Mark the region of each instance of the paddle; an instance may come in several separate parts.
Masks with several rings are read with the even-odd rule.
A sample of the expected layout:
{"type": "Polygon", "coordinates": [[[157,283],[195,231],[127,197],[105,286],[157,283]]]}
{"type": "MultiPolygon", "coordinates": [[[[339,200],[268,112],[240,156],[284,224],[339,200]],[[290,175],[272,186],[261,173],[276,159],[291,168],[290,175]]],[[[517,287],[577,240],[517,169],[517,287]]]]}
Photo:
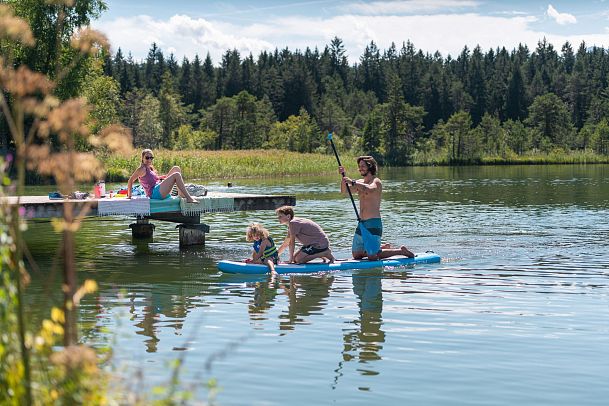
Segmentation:
{"type": "MultiPolygon", "coordinates": [[[[370,233],[362,223],[362,222],[349,185],[347,185],[347,190],[354,210],[358,221],[358,225],[362,238],[365,251],[370,255],[376,255],[379,249],[378,245],[375,241],[375,237],[370,233]]],[[[327,138],[330,142],[339,166],[342,166],[341,162],[333,141],[332,133],[329,132],[327,138]]],[[[345,176],[345,172],[341,173],[343,179],[345,176]]]]}

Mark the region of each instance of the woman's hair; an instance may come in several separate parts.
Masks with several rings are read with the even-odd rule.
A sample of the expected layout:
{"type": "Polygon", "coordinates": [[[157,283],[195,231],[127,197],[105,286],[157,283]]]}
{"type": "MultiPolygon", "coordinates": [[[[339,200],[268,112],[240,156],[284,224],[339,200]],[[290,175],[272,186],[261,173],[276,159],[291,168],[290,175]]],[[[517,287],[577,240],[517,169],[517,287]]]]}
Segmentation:
{"type": "Polygon", "coordinates": [[[278,214],[280,213],[284,215],[289,215],[290,217],[290,219],[294,219],[295,215],[294,211],[292,206],[282,206],[275,210],[276,214],[278,214]]]}
{"type": "MultiPolygon", "coordinates": [[[[146,154],[150,154],[153,155],[153,151],[150,149],[143,149],[141,153],[141,161],[142,165],[144,162],[144,157],[146,154]]],[[[152,163],[152,161],[149,166],[152,171],[156,171],[152,163]]]]}
{"type": "Polygon", "coordinates": [[[357,162],[359,166],[360,162],[360,161],[364,161],[372,175],[376,175],[378,166],[376,160],[371,156],[361,156],[357,158],[357,162]]]}
{"type": "Polygon", "coordinates": [[[268,230],[263,226],[259,223],[254,222],[250,224],[247,228],[246,233],[246,241],[253,241],[257,238],[262,239],[268,238],[269,234],[268,230]]]}

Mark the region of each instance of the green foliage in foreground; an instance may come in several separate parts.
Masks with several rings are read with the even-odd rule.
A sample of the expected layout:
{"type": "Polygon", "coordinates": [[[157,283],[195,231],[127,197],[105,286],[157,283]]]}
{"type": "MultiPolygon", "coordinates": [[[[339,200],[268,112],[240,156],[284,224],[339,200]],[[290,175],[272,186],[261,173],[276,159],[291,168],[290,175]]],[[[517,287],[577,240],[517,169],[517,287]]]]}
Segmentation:
{"type": "MultiPolygon", "coordinates": [[[[308,154],[285,151],[269,150],[210,151],[185,151],[155,150],[155,156],[154,165],[159,173],[165,173],[174,165],[180,166],[186,180],[201,179],[252,177],[263,177],[301,175],[313,175],[335,173],[337,169],[337,164],[334,155],[328,154],[308,154]]],[[[138,153],[128,158],[113,155],[101,159],[107,170],[106,181],[122,181],[127,180],[140,163],[140,154],[138,153]]],[[[347,167],[355,167],[355,157],[346,155],[341,159],[347,167]]]]}
{"type": "MultiPolygon", "coordinates": [[[[26,225],[21,218],[16,218],[14,210],[3,204],[0,207],[0,384],[0,405],[21,405],[25,404],[42,405],[56,404],[61,405],[108,405],[107,387],[110,376],[100,368],[102,349],[95,350],[85,345],[59,346],[65,332],[65,313],[58,307],[51,307],[48,317],[38,324],[34,323],[26,324],[23,318],[24,291],[30,278],[18,255],[18,249],[16,228],[25,229],[26,225]]],[[[79,291],[80,296],[97,290],[97,283],[88,280],[79,291]]],[[[0,197],[4,197],[4,186],[8,186],[10,182],[4,175],[4,164],[0,159],[0,179],[3,179],[0,189],[0,197]]]]}

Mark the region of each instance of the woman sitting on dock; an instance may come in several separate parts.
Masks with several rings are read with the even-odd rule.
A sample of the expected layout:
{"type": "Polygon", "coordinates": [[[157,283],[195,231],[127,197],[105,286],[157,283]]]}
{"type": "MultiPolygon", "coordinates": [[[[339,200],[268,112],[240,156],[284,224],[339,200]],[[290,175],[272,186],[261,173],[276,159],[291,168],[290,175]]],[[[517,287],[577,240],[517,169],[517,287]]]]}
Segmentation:
{"type": "Polygon", "coordinates": [[[144,149],[141,154],[141,163],[140,167],[136,169],[128,181],[127,190],[127,197],[131,198],[133,184],[137,178],[144,189],[147,196],[151,199],[156,199],[163,200],[169,196],[174,185],[177,185],[179,196],[185,198],[188,203],[197,203],[197,200],[190,195],[185,186],[182,176],[180,167],[174,165],[169,172],[163,176],[159,176],[156,172],[152,164],[154,157],[153,153],[151,149],[144,149]]]}

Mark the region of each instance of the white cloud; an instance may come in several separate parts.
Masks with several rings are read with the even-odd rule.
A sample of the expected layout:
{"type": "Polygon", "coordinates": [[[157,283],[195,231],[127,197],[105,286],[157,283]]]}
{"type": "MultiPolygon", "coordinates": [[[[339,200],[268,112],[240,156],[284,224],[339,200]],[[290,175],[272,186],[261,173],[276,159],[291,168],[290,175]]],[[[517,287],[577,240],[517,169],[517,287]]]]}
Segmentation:
{"type": "Polygon", "coordinates": [[[547,11],[547,15],[554,19],[559,25],[573,24],[577,23],[577,19],[574,15],[566,13],[560,13],[549,3],[547,11]]]}
{"type": "Polygon", "coordinates": [[[479,5],[479,1],[467,0],[398,0],[394,1],[377,1],[369,3],[360,2],[347,5],[345,9],[350,12],[371,15],[396,14],[430,12],[445,12],[448,10],[453,10],[459,8],[471,8],[479,5]]]}
{"type": "Polygon", "coordinates": [[[524,16],[528,15],[528,13],[523,11],[513,10],[509,10],[511,11],[500,11],[492,13],[491,14],[499,15],[516,16],[524,16]]]}
{"type": "Polygon", "coordinates": [[[197,54],[203,59],[209,51],[213,60],[218,64],[226,50],[233,49],[239,50],[242,55],[257,54],[264,50],[273,50],[275,45],[262,39],[249,37],[239,34],[239,27],[225,27],[220,24],[211,22],[204,19],[196,19],[183,15],[175,15],[166,20],[158,20],[146,15],[127,18],[122,17],[108,22],[98,23],[94,26],[107,35],[115,52],[120,47],[125,55],[131,51],[135,59],[143,59],[147,54],[153,41],[168,55],[171,51],[179,61],[184,55],[192,59],[197,54]]]}
{"type": "Polygon", "coordinates": [[[95,26],[107,34],[115,50],[120,46],[124,53],[131,51],[136,59],[145,58],[152,42],[156,42],[167,55],[171,51],[179,61],[184,55],[191,59],[197,54],[203,57],[209,52],[215,64],[220,64],[222,54],[227,50],[237,48],[244,57],[251,52],[255,57],[262,51],[286,48],[292,50],[318,47],[321,51],[335,35],[342,39],[350,62],[358,62],[366,46],[373,40],[381,50],[388,48],[393,41],[399,49],[404,41],[410,40],[417,48],[430,53],[440,51],[444,57],[458,55],[466,44],[471,49],[479,44],[483,50],[504,46],[510,51],[521,43],[534,50],[538,41],[544,37],[558,49],[567,41],[576,45],[584,41],[589,45],[605,46],[609,41],[609,33],[567,36],[532,30],[531,25],[538,20],[532,16],[486,16],[473,13],[460,14],[444,14],[393,16],[378,15],[366,16],[352,14],[323,18],[293,16],[282,18],[269,19],[264,22],[238,26],[224,22],[196,19],[183,15],[176,15],[166,20],[159,20],[146,16],[118,19],[95,26]]]}

